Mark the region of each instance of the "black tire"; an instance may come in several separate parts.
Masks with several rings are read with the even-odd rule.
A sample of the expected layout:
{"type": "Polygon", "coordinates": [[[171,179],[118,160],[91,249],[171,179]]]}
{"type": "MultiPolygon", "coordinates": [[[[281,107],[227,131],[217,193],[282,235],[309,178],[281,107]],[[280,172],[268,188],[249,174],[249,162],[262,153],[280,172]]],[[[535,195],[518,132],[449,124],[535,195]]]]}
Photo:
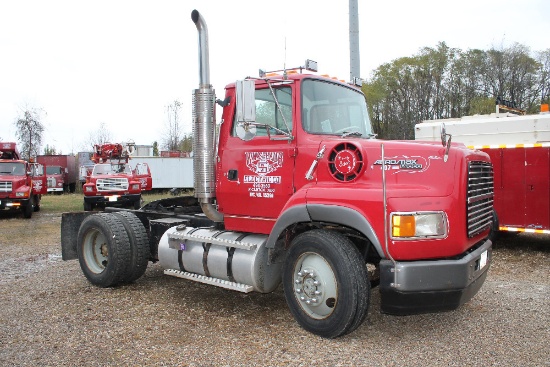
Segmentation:
{"type": "Polygon", "coordinates": [[[489,235],[489,239],[492,241],[493,245],[496,245],[497,240],[499,236],[499,220],[497,214],[495,210],[493,210],[492,215],[492,220],[491,227],[489,235]]]}
{"type": "Polygon", "coordinates": [[[27,203],[23,208],[23,214],[24,218],[30,219],[31,218],[34,211],[34,199],[32,196],[27,203]]]}
{"type": "Polygon", "coordinates": [[[128,270],[127,278],[122,281],[126,282],[133,282],[142,276],[146,270],[150,256],[150,247],[146,229],[136,215],[130,212],[117,212],[112,213],[119,218],[125,229],[130,242],[131,254],[130,266],[128,270]]]}
{"type": "Polygon", "coordinates": [[[306,330],[322,337],[329,338],[335,338],[351,332],[357,328],[366,318],[370,296],[370,286],[366,265],[357,249],[351,241],[339,233],[323,230],[312,230],[299,235],[293,240],[285,261],[283,265],[283,285],[285,296],[291,312],[298,323],[306,330]]]}
{"type": "Polygon", "coordinates": [[[91,203],[84,201],[84,211],[92,211],[93,207],[92,203],[91,203]]]}
{"type": "Polygon", "coordinates": [[[33,207],[34,212],[39,212],[41,208],[40,205],[41,198],[39,196],[35,196],[34,203],[34,209],[33,207]]]}
{"type": "Polygon", "coordinates": [[[83,272],[86,277],[92,284],[102,287],[110,287],[124,281],[128,276],[128,269],[131,262],[131,250],[130,241],[124,227],[119,218],[111,213],[98,213],[87,217],[82,223],[79,230],[77,240],[77,253],[80,265],[83,272]]]}

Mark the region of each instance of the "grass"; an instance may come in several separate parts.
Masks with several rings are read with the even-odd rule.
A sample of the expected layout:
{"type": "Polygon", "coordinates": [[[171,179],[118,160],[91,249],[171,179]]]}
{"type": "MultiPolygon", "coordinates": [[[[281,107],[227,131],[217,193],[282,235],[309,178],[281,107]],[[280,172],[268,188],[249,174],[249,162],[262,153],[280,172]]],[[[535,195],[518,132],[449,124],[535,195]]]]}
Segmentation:
{"type": "MultiPolygon", "coordinates": [[[[41,201],[41,211],[53,213],[83,211],[83,205],[84,201],[83,194],[79,193],[66,194],[66,193],[61,195],[52,195],[54,194],[43,195],[41,201]]],[[[160,199],[170,197],[169,192],[156,192],[154,193],[146,193],[141,196],[144,201],[144,204],[160,199]]]]}

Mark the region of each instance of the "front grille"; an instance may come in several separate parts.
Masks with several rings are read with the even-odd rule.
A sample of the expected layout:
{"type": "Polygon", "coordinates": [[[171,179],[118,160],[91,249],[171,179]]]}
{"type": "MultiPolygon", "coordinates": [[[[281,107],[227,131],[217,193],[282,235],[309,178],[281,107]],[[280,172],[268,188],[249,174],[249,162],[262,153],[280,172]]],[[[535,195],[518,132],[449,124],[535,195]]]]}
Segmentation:
{"type": "Polygon", "coordinates": [[[56,186],[56,179],[53,177],[48,177],[47,180],[47,187],[50,188],[55,188],[56,186]]]}
{"type": "Polygon", "coordinates": [[[491,226],[493,215],[493,169],[492,164],[485,162],[470,162],[468,168],[468,184],[467,207],[467,225],[468,235],[470,238],[482,232],[491,226]]]}
{"type": "Polygon", "coordinates": [[[104,179],[98,179],[96,183],[97,191],[122,191],[127,190],[129,186],[128,179],[124,178],[106,178],[104,179]]]}
{"type": "Polygon", "coordinates": [[[3,181],[1,182],[0,183],[0,192],[11,192],[12,190],[12,182],[8,181],[3,181]]]}

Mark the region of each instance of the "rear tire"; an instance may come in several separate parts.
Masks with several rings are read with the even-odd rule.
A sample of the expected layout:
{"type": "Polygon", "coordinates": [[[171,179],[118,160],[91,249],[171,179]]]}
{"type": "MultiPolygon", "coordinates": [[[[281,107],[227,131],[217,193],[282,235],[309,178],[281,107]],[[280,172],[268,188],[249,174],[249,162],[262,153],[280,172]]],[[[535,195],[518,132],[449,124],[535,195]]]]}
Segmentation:
{"type": "Polygon", "coordinates": [[[84,211],[92,211],[93,207],[94,206],[90,203],[85,201],[84,204],[84,211]]]}
{"type": "Polygon", "coordinates": [[[113,213],[120,221],[124,227],[128,236],[131,249],[131,258],[129,266],[127,278],[122,281],[126,282],[133,282],[142,276],[146,270],[150,256],[150,248],[147,233],[145,228],[137,216],[130,212],[121,211],[113,213]]]}
{"type": "Polygon", "coordinates": [[[370,295],[370,286],[366,265],[357,249],[349,239],[339,233],[323,230],[312,230],[299,235],[293,240],[283,267],[283,285],[285,296],[291,312],[298,323],[306,330],[322,337],[329,338],[335,338],[351,332],[357,328],[364,320],[367,314],[370,295]]]}
{"type": "Polygon", "coordinates": [[[31,218],[34,211],[34,199],[32,196],[27,203],[27,204],[23,209],[23,214],[24,218],[30,219],[31,218]]]}
{"type": "Polygon", "coordinates": [[[34,212],[39,212],[40,210],[40,204],[41,198],[39,196],[35,196],[34,205],[34,209],[33,207],[34,212]]]}
{"type": "Polygon", "coordinates": [[[83,272],[86,277],[92,284],[102,287],[110,287],[118,284],[128,278],[128,272],[131,262],[131,248],[130,241],[124,227],[119,218],[111,213],[99,213],[87,217],[82,223],[79,230],[77,240],[77,253],[80,265],[83,272]]]}

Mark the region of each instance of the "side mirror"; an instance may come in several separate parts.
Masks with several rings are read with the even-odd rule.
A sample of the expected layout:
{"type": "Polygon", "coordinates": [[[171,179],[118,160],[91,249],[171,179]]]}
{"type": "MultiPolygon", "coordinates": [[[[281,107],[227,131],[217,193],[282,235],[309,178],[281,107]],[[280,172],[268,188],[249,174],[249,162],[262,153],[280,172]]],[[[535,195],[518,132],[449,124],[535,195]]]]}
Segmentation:
{"type": "Polygon", "coordinates": [[[444,156],[444,162],[447,162],[450,148],[451,146],[452,135],[446,133],[446,128],[444,123],[442,123],[440,129],[441,140],[443,147],[447,147],[446,148],[444,156]]]}
{"type": "Polygon", "coordinates": [[[256,135],[257,129],[256,130],[256,125],[250,123],[244,122],[237,122],[237,124],[235,130],[236,134],[241,140],[246,141],[252,140],[256,135]]]}
{"type": "Polygon", "coordinates": [[[241,140],[248,141],[252,139],[256,136],[256,126],[250,123],[254,123],[256,119],[255,90],[255,84],[254,80],[243,80],[239,81],[236,81],[236,125],[235,130],[236,134],[241,140]]]}
{"type": "Polygon", "coordinates": [[[236,82],[236,114],[237,122],[255,122],[256,118],[255,93],[255,84],[254,80],[242,80],[236,82]]]}

